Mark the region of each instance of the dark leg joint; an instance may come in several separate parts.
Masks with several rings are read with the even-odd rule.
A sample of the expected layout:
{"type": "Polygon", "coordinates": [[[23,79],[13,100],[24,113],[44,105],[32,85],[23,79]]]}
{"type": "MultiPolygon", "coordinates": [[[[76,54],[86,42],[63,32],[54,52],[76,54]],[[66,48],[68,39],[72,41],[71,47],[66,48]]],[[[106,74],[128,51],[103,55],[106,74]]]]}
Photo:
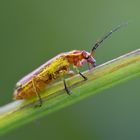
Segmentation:
{"type": "Polygon", "coordinates": [[[80,72],[79,71],[80,76],[82,76],[84,80],[85,80],[89,79],[85,76],[80,72]]]}

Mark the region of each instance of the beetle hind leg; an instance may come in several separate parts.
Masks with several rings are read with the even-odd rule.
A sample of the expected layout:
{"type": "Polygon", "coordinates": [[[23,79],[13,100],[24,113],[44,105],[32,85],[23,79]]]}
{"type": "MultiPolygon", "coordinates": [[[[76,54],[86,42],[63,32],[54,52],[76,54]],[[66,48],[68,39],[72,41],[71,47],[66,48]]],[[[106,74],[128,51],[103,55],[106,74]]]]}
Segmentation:
{"type": "Polygon", "coordinates": [[[36,81],[35,75],[32,79],[33,88],[39,100],[39,103],[34,106],[37,107],[41,107],[43,102],[41,97],[38,91],[37,92],[36,81]]]}

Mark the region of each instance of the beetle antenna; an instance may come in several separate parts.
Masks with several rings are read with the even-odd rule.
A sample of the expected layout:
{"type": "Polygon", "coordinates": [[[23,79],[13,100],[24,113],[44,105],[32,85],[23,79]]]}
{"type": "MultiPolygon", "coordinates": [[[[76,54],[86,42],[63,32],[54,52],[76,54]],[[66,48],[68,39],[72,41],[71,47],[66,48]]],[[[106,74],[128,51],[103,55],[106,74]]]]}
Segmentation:
{"type": "Polygon", "coordinates": [[[100,39],[98,40],[97,41],[94,45],[91,51],[91,55],[93,55],[93,54],[98,47],[99,47],[102,42],[103,44],[103,41],[109,37],[110,35],[111,37],[111,34],[117,31],[122,27],[127,25],[129,23],[127,22],[125,23],[123,23],[119,25],[106,34],[100,39]]]}

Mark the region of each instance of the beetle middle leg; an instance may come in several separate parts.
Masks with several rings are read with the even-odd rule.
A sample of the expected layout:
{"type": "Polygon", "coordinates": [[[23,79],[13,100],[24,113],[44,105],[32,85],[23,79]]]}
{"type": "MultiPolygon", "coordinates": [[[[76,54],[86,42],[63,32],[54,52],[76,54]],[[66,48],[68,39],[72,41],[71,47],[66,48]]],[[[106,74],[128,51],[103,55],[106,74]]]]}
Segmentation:
{"type": "Polygon", "coordinates": [[[60,72],[61,78],[63,82],[65,90],[69,96],[71,93],[71,92],[68,87],[65,79],[65,75],[74,76],[75,74],[73,71],[69,70],[61,70],[60,72]]]}
{"type": "Polygon", "coordinates": [[[68,87],[66,83],[64,76],[62,79],[63,81],[65,90],[69,96],[71,93],[71,92],[68,87]]]}

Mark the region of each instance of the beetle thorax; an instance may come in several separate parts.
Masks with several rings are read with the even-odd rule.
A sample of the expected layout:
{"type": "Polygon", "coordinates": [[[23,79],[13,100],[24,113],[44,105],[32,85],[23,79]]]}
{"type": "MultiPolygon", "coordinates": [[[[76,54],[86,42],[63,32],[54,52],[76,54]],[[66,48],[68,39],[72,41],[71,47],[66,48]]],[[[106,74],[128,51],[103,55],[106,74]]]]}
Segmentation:
{"type": "Polygon", "coordinates": [[[85,51],[86,50],[81,51],[77,50],[73,50],[75,51],[68,52],[66,56],[65,56],[70,64],[72,64],[78,67],[80,67],[87,63],[87,62],[93,64],[96,62],[95,60],[90,53],[85,51]]]}

